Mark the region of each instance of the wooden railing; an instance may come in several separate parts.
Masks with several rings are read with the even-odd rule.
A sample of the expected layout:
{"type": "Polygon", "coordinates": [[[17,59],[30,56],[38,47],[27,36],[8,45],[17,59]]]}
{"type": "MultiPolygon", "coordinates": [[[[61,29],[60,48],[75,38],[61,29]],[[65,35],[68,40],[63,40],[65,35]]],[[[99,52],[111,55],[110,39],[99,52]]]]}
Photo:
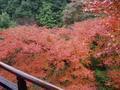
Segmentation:
{"type": "Polygon", "coordinates": [[[27,81],[28,81],[41,87],[46,89],[47,90],[63,90],[63,89],[52,84],[43,80],[37,78],[24,72],[17,69],[2,62],[0,62],[0,67],[10,72],[15,75],[17,80],[17,84],[11,82],[4,78],[0,76],[0,86],[1,86],[7,89],[8,90],[27,90],[26,80],[27,81]]]}

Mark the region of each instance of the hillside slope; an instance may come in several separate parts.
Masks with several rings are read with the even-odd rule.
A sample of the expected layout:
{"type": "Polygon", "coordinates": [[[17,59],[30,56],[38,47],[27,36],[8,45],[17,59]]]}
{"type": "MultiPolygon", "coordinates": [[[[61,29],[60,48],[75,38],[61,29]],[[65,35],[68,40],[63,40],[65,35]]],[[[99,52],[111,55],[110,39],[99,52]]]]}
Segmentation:
{"type": "MultiPolygon", "coordinates": [[[[33,75],[39,78],[41,78],[51,82],[66,89],[67,90],[97,90],[97,88],[111,88],[115,90],[120,89],[120,83],[119,79],[120,73],[120,39],[119,41],[120,35],[120,23],[119,19],[113,18],[99,18],[97,19],[89,20],[81,22],[76,23],[73,25],[67,28],[61,28],[47,29],[43,27],[31,26],[19,26],[14,28],[10,28],[6,30],[0,32],[0,60],[8,64],[17,68],[33,75]],[[104,77],[103,72],[107,73],[107,78],[109,78],[109,80],[105,78],[102,78],[104,77]],[[102,71],[101,68],[105,68],[102,71]],[[105,83],[102,86],[101,83],[105,83]],[[94,62],[98,62],[97,64],[94,62]],[[114,75],[112,74],[115,73],[114,75]],[[103,77],[101,78],[102,75],[103,77]]],[[[14,78],[10,78],[13,76],[7,72],[0,69],[0,75],[7,77],[9,79],[14,81],[14,78]]]]}

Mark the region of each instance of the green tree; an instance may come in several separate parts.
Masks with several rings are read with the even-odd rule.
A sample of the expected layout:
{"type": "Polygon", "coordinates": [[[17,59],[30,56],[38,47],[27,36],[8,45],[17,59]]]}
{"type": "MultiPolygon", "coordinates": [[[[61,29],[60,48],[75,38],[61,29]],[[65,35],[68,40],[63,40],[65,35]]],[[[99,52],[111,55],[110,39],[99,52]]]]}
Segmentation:
{"type": "Polygon", "coordinates": [[[4,12],[6,7],[7,7],[8,0],[0,0],[0,13],[1,15],[3,11],[4,12]]]}
{"type": "Polygon", "coordinates": [[[62,26],[63,22],[62,19],[63,13],[62,15],[63,10],[66,5],[68,1],[69,0],[0,0],[0,10],[1,14],[3,12],[7,12],[12,20],[15,20],[18,24],[22,24],[18,22],[22,22],[24,24],[23,22],[25,21],[26,23],[29,22],[37,21],[38,25],[44,25],[50,27],[58,26],[62,26]],[[30,21],[31,20],[33,21],[30,21]]]}
{"type": "Polygon", "coordinates": [[[8,14],[6,13],[2,13],[0,16],[0,28],[6,28],[11,27],[16,25],[16,23],[12,21],[11,20],[8,14]]]}
{"type": "Polygon", "coordinates": [[[64,15],[62,13],[64,9],[65,5],[66,7],[67,1],[68,0],[49,0],[45,1],[46,0],[42,1],[42,5],[43,6],[39,7],[39,11],[37,15],[36,16],[37,23],[40,25],[45,25],[49,27],[56,27],[54,26],[59,27],[63,25],[62,17],[64,15]]]}

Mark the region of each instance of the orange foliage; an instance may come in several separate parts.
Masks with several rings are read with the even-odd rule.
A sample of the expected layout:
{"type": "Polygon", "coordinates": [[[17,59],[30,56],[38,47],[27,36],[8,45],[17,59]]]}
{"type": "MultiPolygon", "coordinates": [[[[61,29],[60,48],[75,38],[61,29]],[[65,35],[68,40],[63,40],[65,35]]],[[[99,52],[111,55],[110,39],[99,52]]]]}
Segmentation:
{"type": "Polygon", "coordinates": [[[116,16],[120,18],[120,11],[119,13],[120,7],[120,1],[118,0],[84,0],[87,1],[86,4],[87,8],[84,10],[91,11],[99,13],[104,13],[110,16],[116,16]]]}
{"type": "Polygon", "coordinates": [[[108,74],[111,79],[111,83],[118,89],[120,89],[120,78],[119,80],[120,74],[120,70],[113,70],[109,71],[109,74],[108,74]]]}
{"type": "MultiPolygon", "coordinates": [[[[53,83],[63,87],[68,90],[70,90],[75,87],[75,90],[95,90],[97,89],[95,80],[94,73],[91,69],[87,68],[83,65],[84,59],[86,64],[90,61],[86,62],[85,58],[89,56],[89,45],[93,39],[93,37],[97,34],[108,36],[111,32],[110,28],[114,28],[111,26],[111,22],[118,23],[118,20],[114,18],[106,18],[104,19],[98,19],[90,20],[78,23],[76,23],[70,27],[68,28],[56,28],[51,30],[42,27],[30,26],[19,26],[14,28],[10,28],[5,31],[1,32],[0,33],[0,60],[9,64],[24,71],[40,78],[42,78],[52,82],[53,83]]],[[[0,71],[0,75],[2,75],[3,71],[0,71]]],[[[5,72],[4,76],[5,76],[9,75],[5,72]]]]}

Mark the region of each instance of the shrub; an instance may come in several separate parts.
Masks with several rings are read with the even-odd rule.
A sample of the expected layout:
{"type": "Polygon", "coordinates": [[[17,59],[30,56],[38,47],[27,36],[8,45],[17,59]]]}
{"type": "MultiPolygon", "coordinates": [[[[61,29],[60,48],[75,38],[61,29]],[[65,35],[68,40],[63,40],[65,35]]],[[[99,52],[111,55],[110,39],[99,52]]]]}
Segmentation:
{"type": "Polygon", "coordinates": [[[97,34],[94,36],[94,38],[92,42],[91,41],[90,50],[91,48],[90,53],[91,51],[90,55],[92,55],[92,59],[91,57],[90,60],[92,65],[91,68],[95,69],[96,80],[98,83],[99,89],[101,90],[105,89],[106,90],[116,90],[118,89],[120,85],[119,84],[119,79],[117,79],[119,76],[120,72],[116,72],[120,70],[120,61],[119,56],[120,50],[119,45],[120,47],[120,40],[117,38],[119,38],[120,30],[119,32],[120,27],[119,23],[120,23],[119,19],[112,19],[111,17],[109,21],[105,23],[106,28],[108,31],[109,32],[105,35],[101,35],[97,34]],[[113,72],[117,74],[113,75],[112,74],[114,73],[113,72]]]}
{"type": "MultiPolygon", "coordinates": [[[[0,33],[1,37],[2,37],[0,41],[0,60],[10,64],[19,68],[22,70],[26,71],[29,73],[33,73],[31,74],[40,77],[38,78],[43,78],[49,81],[59,85],[63,87],[67,90],[71,90],[73,89],[70,89],[75,87],[75,90],[80,90],[81,88],[84,90],[97,90],[96,87],[96,82],[93,71],[94,72],[97,68],[96,74],[96,78],[98,81],[99,85],[105,86],[103,84],[108,81],[108,77],[106,75],[107,72],[104,72],[103,67],[101,70],[101,63],[103,66],[104,60],[102,59],[91,58],[92,62],[92,67],[95,69],[91,69],[85,66],[81,63],[82,59],[84,61],[85,57],[91,56],[90,55],[89,51],[89,46],[91,39],[93,39],[96,33],[101,34],[106,34],[110,33],[109,29],[105,27],[105,23],[107,23],[107,27],[109,26],[109,22],[111,22],[111,18],[106,18],[108,19],[102,19],[88,20],[84,22],[77,23],[73,26],[71,30],[67,28],[66,30],[65,28],[59,29],[48,29],[40,27],[40,28],[33,26],[20,26],[13,28],[11,28],[7,31],[0,33]],[[100,74],[104,75],[106,76],[100,76],[102,75],[100,74]],[[66,37],[68,38],[70,39],[66,39],[66,37]]],[[[101,37],[95,36],[95,41],[96,39],[106,44],[106,42],[101,41],[101,37]]],[[[93,53],[94,51],[93,56],[95,56],[96,52],[95,53],[96,49],[98,51],[98,47],[95,47],[93,53]]],[[[113,24],[112,22],[111,25],[118,25],[115,23],[116,19],[113,24]]],[[[8,74],[4,73],[5,74],[3,75],[8,77],[8,74]]],[[[100,49],[99,51],[105,51],[104,49],[100,49]]],[[[89,60],[88,58],[86,63],[85,61],[85,65],[89,60]]],[[[106,40],[109,42],[112,40],[106,40]]],[[[0,74],[4,72],[0,71],[0,74]]],[[[118,35],[116,36],[119,36],[119,32],[118,35]]],[[[96,46],[99,46],[99,42],[98,45],[96,46]]],[[[119,59],[116,60],[119,61],[119,59]]],[[[11,76],[10,79],[12,79],[11,76]]]]}
{"type": "Polygon", "coordinates": [[[17,25],[14,23],[16,22],[11,21],[11,20],[8,14],[6,13],[2,13],[0,16],[0,28],[7,28],[13,26],[17,25]]]}

